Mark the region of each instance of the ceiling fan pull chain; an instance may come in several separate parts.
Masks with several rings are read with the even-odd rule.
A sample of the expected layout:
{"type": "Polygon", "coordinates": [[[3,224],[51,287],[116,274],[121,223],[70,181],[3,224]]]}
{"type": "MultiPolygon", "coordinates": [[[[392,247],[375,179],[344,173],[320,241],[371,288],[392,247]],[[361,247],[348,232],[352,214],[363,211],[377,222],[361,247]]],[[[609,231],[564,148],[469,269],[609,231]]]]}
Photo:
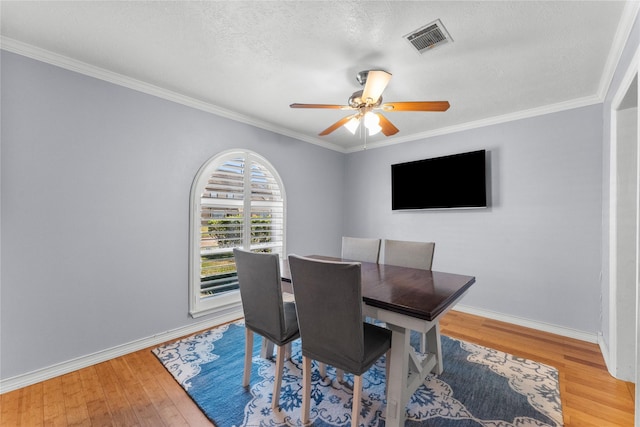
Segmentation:
{"type": "Polygon", "coordinates": [[[368,130],[364,129],[364,123],[363,125],[364,120],[361,120],[361,128],[364,135],[364,141],[363,150],[366,150],[367,148],[367,131],[368,130]]]}

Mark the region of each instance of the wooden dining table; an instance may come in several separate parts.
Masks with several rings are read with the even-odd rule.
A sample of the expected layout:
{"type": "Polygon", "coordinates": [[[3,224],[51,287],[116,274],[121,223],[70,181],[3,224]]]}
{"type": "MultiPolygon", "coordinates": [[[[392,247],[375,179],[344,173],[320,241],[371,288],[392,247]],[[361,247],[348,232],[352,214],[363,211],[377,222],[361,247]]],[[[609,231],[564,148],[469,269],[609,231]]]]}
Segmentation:
{"type": "MultiPolygon", "coordinates": [[[[450,273],[365,262],[360,262],[362,283],[363,315],[384,322],[392,332],[392,339],[389,375],[387,386],[386,427],[404,426],[406,414],[405,408],[411,396],[430,373],[441,374],[443,369],[439,322],[442,316],[458,302],[475,282],[475,277],[450,273]],[[411,330],[427,334],[427,353],[421,358],[410,344],[411,330]]],[[[293,293],[289,268],[286,259],[282,264],[281,272],[283,283],[283,291],[293,293]]],[[[339,258],[313,255],[308,258],[333,261],[351,261],[339,258]]]]}

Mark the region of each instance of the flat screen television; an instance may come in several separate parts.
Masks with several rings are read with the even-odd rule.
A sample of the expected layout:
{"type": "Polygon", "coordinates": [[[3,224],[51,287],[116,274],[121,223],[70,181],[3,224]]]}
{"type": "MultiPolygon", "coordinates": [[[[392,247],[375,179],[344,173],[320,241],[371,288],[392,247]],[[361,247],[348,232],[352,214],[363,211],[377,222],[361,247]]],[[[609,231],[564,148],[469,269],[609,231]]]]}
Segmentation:
{"type": "Polygon", "coordinates": [[[392,210],[447,209],[483,208],[487,206],[486,155],[486,150],[475,151],[390,165],[391,167],[392,210]]]}

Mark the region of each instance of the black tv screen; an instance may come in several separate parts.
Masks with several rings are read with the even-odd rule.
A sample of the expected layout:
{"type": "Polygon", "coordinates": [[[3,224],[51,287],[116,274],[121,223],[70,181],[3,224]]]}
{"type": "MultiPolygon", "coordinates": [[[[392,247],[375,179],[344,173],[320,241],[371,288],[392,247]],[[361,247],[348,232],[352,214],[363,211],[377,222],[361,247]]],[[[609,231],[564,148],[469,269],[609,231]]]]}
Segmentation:
{"type": "Polygon", "coordinates": [[[392,210],[475,208],[487,207],[486,162],[486,150],[469,152],[391,165],[392,210]]]}

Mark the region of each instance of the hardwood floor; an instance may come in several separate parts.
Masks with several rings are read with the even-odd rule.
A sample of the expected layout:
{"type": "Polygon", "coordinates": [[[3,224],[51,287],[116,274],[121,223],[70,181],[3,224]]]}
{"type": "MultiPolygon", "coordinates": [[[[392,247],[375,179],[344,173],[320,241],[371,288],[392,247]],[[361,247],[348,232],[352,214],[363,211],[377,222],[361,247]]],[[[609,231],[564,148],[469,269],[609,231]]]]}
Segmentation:
{"type": "MultiPolygon", "coordinates": [[[[149,350],[140,351],[5,394],[0,396],[1,419],[0,425],[8,427],[69,426],[208,426],[212,425],[149,350]]],[[[635,385],[614,379],[609,375],[597,345],[454,311],[447,314],[440,323],[443,334],[493,348],[554,366],[559,370],[560,384],[565,426],[633,427],[635,385]]]]}
{"type": "Polygon", "coordinates": [[[615,379],[608,372],[598,345],[480,317],[453,311],[447,314],[441,322],[441,330],[443,334],[479,344],[553,366],[559,371],[560,392],[565,426],[594,427],[634,427],[634,384],[615,379]]]}

